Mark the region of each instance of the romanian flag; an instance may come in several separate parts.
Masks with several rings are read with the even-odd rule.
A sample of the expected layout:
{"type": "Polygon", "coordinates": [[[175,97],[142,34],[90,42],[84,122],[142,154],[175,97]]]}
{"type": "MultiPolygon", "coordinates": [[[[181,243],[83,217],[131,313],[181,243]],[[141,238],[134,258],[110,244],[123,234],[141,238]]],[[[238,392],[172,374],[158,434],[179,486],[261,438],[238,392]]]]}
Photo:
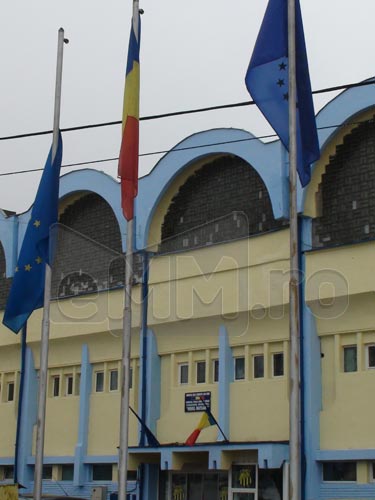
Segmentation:
{"type": "Polygon", "coordinates": [[[190,435],[185,442],[186,447],[187,446],[193,446],[195,443],[200,433],[203,429],[213,425],[217,425],[217,421],[216,420],[208,408],[206,408],[204,412],[198,425],[190,435]]]}
{"type": "Polygon", "coordinates": [[[124,96],[122,130],[122,140],[119,160],[118,175],[121,179],[122,203],[122,207],[125,218],[129,221],[134,217],[134,199],[137,195],[138,189],[138,165],[139,143],[139,99],[140,77],[139,52],[140,52],[140,17],[138,13],[137,17],[133,16],[129,43],[124,96]]]}

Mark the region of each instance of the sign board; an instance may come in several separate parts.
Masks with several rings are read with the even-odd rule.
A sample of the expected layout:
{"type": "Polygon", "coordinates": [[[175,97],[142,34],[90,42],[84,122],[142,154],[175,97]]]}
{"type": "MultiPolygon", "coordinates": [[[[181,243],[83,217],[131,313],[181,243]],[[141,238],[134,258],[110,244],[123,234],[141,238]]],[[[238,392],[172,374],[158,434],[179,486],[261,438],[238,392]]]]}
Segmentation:
{"type": "Polygon", "coordinates": [[[202,412],[206,410],[206,408],[211,409],[211,392],[197,392],[185,393],[185,412],[189,413],[192,412],[202,412]]]}

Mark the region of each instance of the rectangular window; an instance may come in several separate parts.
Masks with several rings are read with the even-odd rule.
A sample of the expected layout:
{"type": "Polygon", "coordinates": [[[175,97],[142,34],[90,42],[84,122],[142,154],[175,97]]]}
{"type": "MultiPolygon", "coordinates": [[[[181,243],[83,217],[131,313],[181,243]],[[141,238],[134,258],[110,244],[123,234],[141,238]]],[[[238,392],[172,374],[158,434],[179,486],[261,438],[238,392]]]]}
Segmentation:
{"type": "Polygon", "coordinates": [[[42,471],[42,478],[45,480],[52,480],[52,472],[53,466],[51,465],[44,465],[42,471]]]}
{"type": "Polygon", "coordinates": [[[323,481],[330,481],[336,482],[340,481],[349,482],[356,482],[357,478],[356,462],[324,462],[323,465],[323,481]]]}
{"type": "Polygon", "coordinates": [[[254,378],[263,378],[264,376],[264,355],[255,355],[253,358],[253,374],[254,378]]]}
{"type": "Polygon", "coordinates": [[[375,480],[375,462],[371,462],[373,463],[370,463],[370,479],[373,483],[375,480]]]}
{"type": "Polygon", "coordinates": [[[284,357],[283,353],[276,353],[274,354],[273,355],[273,376],[275,377],[284,375],[284,357]]]}
{"type": "Polygon", "coordinates": [[[7,385],[7,401],[9,402],[14,401],[14,382],[9,382],[7,385]]]}
{"type": "Polygon", "coordinates": [[[65,395],[72,395],[73,393],[73,375],[66,375],[65,378],[65,395]]]}
{"type": "Polygon", "coordinates": [[[371,345],[367,346],[367,367],[370,368],[375,368],[375,345],[371,345]]]}
{"type": "Polygon", "coordinates": [[[131,390],[133,383],[133,370],[134,369],[130,368],[129,373],[130,373],[129,378],[129,387],[131,390]]]}
{"type": "Polygon", "coordinates": [[[219,380],[219,360],[217,359],[218,360],[213,360],[213,382],[218,382],[219,380]]]}
{"type": "Polygon", "coordinates": [[[101,372],[96,372],[95,377],[95,391],[98,392],[103,392],[104,390],[104,372],[100,371],[101,372]]]}
{"type": "Polygon", "coordinates": [[[80,390],[81,374],[79,373],[77,373],[76,376],[75,394],[75,395],[79,395],[80,394],[80,390]]]}
{"type": "Polygon", "coordinates": [[[92,477],[93,481],[112,481],[112,464],[94,464],[92,467],[92,477]]]}
{"type": "Polygon", "coordinates": [[[118,370],[111,370],[110,373],[110,383],[109,390],[112,391],[117,391],[118,389],[118,370]]]}
{"type": "Polygon", "coordinates": [[[73,481],[74,473],[74,465],[70,464],[63,464],[62,467],[61,472],[62,470],[61,480],[64,481],[73,481]]]}
{"type": "Polygon", "coordinates": [[[52,393],[53,397],[58,397],[60,392],[60,377],[58,376],[54,376],[52,379],[53,386],[52,389],[52,393]]]}
{"type": "Polygon", "coordinates": [[[206,365],[205,361],[198,361],[196,364],[196,382],[199,383],[205,383],[206,381],[206,365]]]}
{"type": "Polygon", "coordinates": [[[245,358],[243,357],[239,357],[234,359],[235,364],[234,369],[234,376],[235,380],[244,380],[245,376],[245,358]]]}
{"type": "Polygon", "coordinates": [[[182,384],[188,384],[188,371],[189,365],[186,363],[182,363],[184,364],[179,364],[179,383],[182,384]]]}
{"type": "Polygon", "coordinates": [[[7,465],[3,466],[3,476],[4,480],[10,480],[14,479],[14,466],[10,465],[7,465]]]}
{"type": "Polygon", "coordinates": [[[128,470],[127,473],[127,480],[130,481],[136,481],[137,479],[137,470],[128,470]]]}
{"type": "Polygon", "coordinates": [[[346,346],[343,348],[344,360],[344,372],[356,372],[357,370],[357,347],[355,346],[346,346]]]}

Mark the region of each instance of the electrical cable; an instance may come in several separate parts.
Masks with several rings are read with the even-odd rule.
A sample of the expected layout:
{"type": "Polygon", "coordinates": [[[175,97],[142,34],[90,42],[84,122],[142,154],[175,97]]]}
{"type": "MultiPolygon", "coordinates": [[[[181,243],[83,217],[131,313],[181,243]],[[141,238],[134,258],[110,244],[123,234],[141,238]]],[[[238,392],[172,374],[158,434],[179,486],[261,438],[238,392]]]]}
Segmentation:
{"type": "MultiPolygon", "coordinates": [[[[139,121],[145,121],[178,116],[189,114],[211,111],[246,106],[251,105],[255,105],[255,101],[246,101],[242,102],[194,109],[147,116],[140,117],[139,121]]],[[[366,80],[366,81],[324,88],[312,92],[313,95],[317,94],[349,89],[350,88],[365,86],[375,84],[375,80],[366,80]]],[[[108,122],[65,128],[61,129],[61,132],[68,132],[108,126],[119,125],[123,122],[120,121],[111,121],[113,122],[108,122]]],[[[48,131],[43,131],[0,137],[0,141],[17,139],[44,135],[53,134],[53,130],[46,130],[48,131]]]]}
{"type": "MultiPolygon", "coordinates": [[[[268,135],[256,136],[228,141],[224,141],[218,142],[178,148],[166,150],[163,150],[139,154],[139,157],[144,157],[154,155],[159,155],[184,151],[222,145],[244,142],[269,138],[276,138],[277,134],[273,133],[268,135]]],[[[114,157],[112,158],[107,158],[61,165],[61,168],[71,168],[81,166],[108,162],[117,161],[119,157],[114,157]]],[[[347,122],[337,125],[331,125],[320,127],[318,127],[318,130],[323,130],[331,128],[337,128],[341,126],[358,125],[365,123],[369,123],[373,121],[373,119],[363,120],[364,121],[347,122]]],[[[17,171],[0,173],[0,177],[43,171],[43,168],[36,168],[34,169],[23,170],[17,171]]]]}

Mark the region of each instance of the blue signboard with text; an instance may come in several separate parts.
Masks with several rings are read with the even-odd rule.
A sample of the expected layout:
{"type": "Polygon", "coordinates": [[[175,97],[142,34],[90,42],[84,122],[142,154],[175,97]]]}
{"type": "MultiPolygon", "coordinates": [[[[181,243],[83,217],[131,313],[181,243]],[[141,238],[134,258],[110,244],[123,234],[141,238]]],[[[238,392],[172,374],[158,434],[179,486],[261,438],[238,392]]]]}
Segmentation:
{"type": "Polygon", "coordinates": [[[211,408],[211,392],[207,391],[208,392],[197,392],[185,393],[185,412],[202,412],[206,410],[211,408]]]}

